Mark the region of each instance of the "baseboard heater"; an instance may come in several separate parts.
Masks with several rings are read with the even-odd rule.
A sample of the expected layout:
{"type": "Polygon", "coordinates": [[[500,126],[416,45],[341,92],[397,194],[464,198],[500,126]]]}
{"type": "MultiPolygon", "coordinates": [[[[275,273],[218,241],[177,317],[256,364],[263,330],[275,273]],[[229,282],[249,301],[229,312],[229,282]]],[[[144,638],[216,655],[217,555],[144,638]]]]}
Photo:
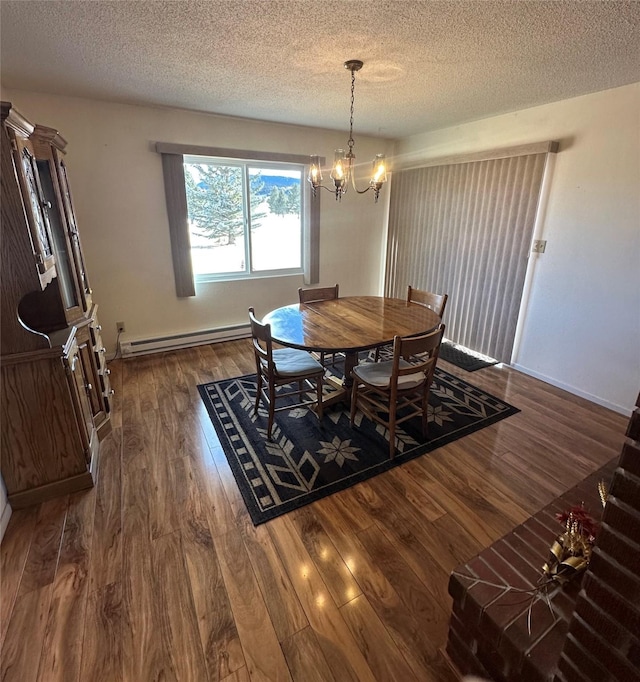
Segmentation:
{"type": "Polygon", "coordinates": [[[121,357],[125,357],[169,351],[194,346],[251,337],[250,325],[238,325],[221,328],[196,332],[138,340],[120,341],[120,351],[121,357]]]}

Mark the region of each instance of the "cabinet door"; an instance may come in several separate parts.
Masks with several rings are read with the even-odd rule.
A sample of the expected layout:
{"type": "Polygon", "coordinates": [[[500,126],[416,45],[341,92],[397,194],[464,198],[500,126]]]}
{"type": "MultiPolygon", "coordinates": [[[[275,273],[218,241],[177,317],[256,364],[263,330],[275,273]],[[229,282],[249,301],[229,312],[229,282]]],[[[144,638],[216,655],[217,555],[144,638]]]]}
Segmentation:
{"type": "Polygon", "coordinates": [[[107,366],[106,350],[103,344],[100,333],[101,327],[94,318],[89,327],[95,355],[95,360],[98,372],[100,384],[106,412],[110,412],[110,406],[111,398],[114,392],[110,384],[109,374],[111,373],[107,366]]]}
{"type": "Polygon", "coordinates": [[[55,263],[53,243],[48,218],[44,210],[45,202],[41,187],[34,153],[26,140],[16,137],[14,155],[16,162],[20,184],[24,199],[27,216],[39,272],[44,274],[51,270],[55,263]]]}
{"type": "Polygon", "coordinates": [[[54,149],[54,157],[56,158],[58,179],[60,184],[61,192],[71,241],[74,254],[74,265],[75,265],[84,303],[84,310],[87,311],[91,308],[91,297],[92,291],[89,282],[86,270],[76,221],[76,217],[70,190],[66,166],[63,160],[54,149]]]}
{"type": "Polygon", "coordinates": [[[66,322],[70,324],[81,317],[84,311],[84,305],[79,288],[74,260],[74,253],[67,232],[64,209],[49,160],[37,159],[37,165],[41,185],[45,200],[45,213],[48,217],[52,236],[55,256],[58,287],[65,313],[66,322]]]}
{"type": "Polygon", "coordinates": [[[16,509],[77,490],[92,486],[91,462],[97,462],[98,441],[88,406],[86,383],[73,340],[67,340],[61,355],[61,346],[1,357],[0,365],[1,384],[0,417],[2,472],[12,507],[16,509]]]}
{"type": "Polygon", "coordinates": [[[87,379],[87,393],[92,415],[95,419],[100,413],[104,411],[100,378],[94,360],[93,349],[87,333],[86,339],[82,338],[83,334],[78,333],[78,352],[79,360],[83,367],[83,371],[87,379]]]}
{"type": "Polygon", "coordinates": [[[93,441],[96,436],[96,431],[89,396],[93,387],[86,373],[80,357],[76,341],[66,359],[70,383],[70,389],[84,450],[86,462],[90,462],[92,453],[93,441]]]}

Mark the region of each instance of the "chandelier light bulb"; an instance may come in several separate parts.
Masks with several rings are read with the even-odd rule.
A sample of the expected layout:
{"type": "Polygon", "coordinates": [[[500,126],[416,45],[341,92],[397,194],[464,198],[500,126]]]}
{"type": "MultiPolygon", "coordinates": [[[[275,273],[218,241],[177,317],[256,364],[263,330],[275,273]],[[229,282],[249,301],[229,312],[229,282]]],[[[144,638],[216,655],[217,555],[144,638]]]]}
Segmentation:
{"type": "Polygon", "coordinates": [[[373,165],[373,173],[371,181],[371,185],[387,181],[386,172],[385,154],[379,154],[374,158],[373,165]]]}
{"type": "Polygon", "coordinates": [[[345,180],[347,175],[346,168],[345,153],[344,149],[337,149],[334,153],[334,162],[331,174],[331,178],[334,180],[345,180]]]}
{"type": "Polygon", "coordinates": [[[322,180],[322,173],[319,158],[317,155],[312,155],[310,161],[310,165],[309,169],[308,180],[312,186],[315,193],[315,188],[321,186],[322,180]]]}

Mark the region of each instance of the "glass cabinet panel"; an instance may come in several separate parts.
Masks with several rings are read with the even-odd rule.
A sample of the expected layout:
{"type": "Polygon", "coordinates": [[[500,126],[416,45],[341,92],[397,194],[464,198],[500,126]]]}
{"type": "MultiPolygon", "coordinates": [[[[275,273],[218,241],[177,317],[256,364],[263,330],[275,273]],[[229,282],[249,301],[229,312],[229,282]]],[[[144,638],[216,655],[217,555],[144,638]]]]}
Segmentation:
{"type": "Polygon", "coordinates": [[[69,226],[70,234],[73,244],[74,252],[75,256],[74,261],[77,271],[80,286],[85,298],[85,309],[89,309],[91,290],[84,262],[84,258],[80,242],[79,234],[77,229],[75,212],[70,191],[66,166],[63,160],[58,160],[58,173],[67,221],[69,226]]]}
{"type": "Polygon", "coordinates": [[[27,196],[27,202],[31,209],[29,213],[32,223],[32,232],[35,242],[34,246],[38,251],[40,272],[46,272],[53,258],[53,248],[48,227],[47,217],[43,209],[44,199],[39,185],[35,159],[28,147],[20,145],[20,159],[27,196]]]}
{"type": "Polygon", "coordinates": [[[73,260],[65,233],[65,227],[56,198],[49,162],[38,160],[37,164],[41,185],[47,207],[47,213],[55,250],[58,283],[64,306],[66,310],[79,307],[79,298],[73,268],[73,260]]]}

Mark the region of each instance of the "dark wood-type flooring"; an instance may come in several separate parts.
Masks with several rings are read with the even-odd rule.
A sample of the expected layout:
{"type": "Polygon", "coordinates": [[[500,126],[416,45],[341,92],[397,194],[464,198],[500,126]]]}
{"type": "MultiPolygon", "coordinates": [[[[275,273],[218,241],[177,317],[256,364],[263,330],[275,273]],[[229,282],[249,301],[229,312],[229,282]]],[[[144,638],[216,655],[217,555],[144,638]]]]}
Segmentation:
{"type": "Polygon", "coordinates": [[[248,680],[448,682],[456,679],[441,653],[446,640],[450,602],[447,592],[448,573],[619,453],[627,418],[507,368],[493,367],[469,374],[443,362],[441,366],[520,408],[522,412],[366,482],[258,527],[253,527],[195,385],[254,371],[250,342],[242,340],[110,363],[115,396],[112,434],[102,443],[96,488],[14,512],[1,547],[1,673],[3,681],[118,682],[248,680]]]}

